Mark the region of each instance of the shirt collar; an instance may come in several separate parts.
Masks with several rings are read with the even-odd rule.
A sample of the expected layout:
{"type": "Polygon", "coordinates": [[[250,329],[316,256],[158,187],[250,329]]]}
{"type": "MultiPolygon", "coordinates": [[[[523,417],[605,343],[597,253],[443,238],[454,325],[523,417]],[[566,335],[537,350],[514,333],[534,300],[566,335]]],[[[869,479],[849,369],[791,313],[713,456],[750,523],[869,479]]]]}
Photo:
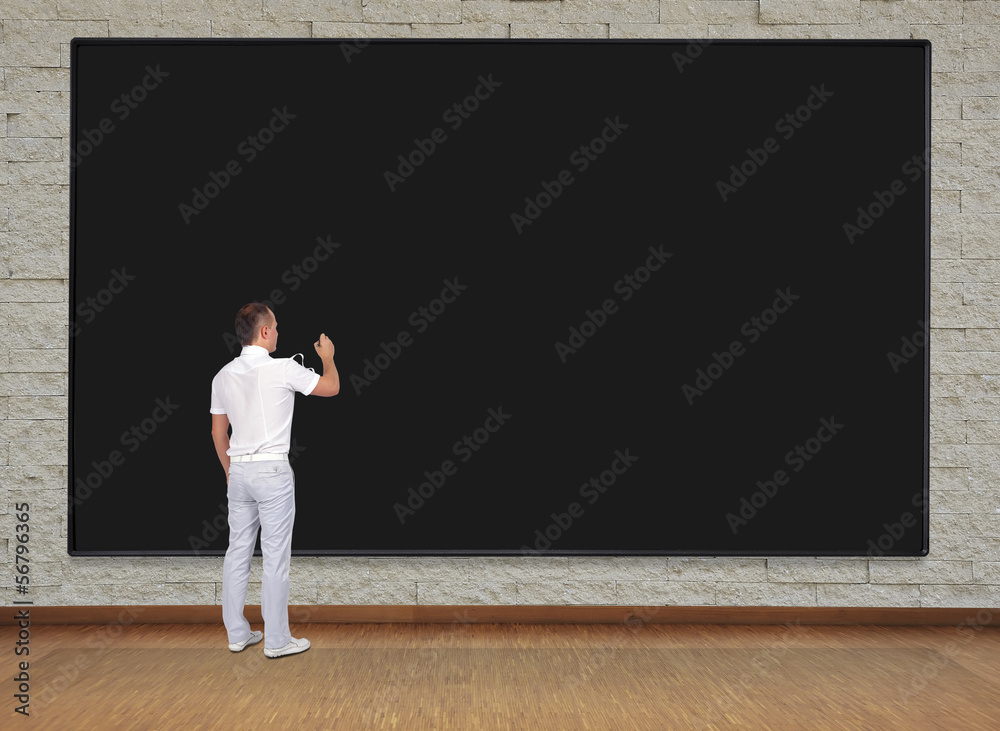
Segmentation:
{"type": "Polygon", "coordinates": [[[256,345],[248,345],[243,347],[241,352],[241,356],[246,355],[269,355],[269,353],[264,347],[256,345]]]}

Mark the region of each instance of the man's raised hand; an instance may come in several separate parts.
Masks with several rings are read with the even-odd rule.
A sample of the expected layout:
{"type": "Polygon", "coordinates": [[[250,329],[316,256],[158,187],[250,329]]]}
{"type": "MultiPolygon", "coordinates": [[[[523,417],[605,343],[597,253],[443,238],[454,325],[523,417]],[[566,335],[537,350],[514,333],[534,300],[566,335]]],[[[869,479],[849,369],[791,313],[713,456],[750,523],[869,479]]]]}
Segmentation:
{"type": "Polygon", "coordinates": [[[314,343],[314,348],[322,361],[332,360],[334,356],[335,348],[331,340],[323,333],[319,336],[319,340],[314,343]]]}

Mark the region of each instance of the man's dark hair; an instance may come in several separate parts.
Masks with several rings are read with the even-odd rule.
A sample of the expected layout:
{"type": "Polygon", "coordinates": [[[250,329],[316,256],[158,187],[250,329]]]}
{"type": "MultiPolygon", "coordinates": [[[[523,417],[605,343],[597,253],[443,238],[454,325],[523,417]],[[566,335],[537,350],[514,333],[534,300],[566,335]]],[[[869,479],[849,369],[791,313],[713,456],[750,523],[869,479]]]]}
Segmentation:
{"type": "Polygon", "coordinates": [[[237,337],[243,346],[251,345],[260,329],[270,321],[269,307],[259,303],[248,303],[238,311],[235,321],[235,330],[237,337]]]}

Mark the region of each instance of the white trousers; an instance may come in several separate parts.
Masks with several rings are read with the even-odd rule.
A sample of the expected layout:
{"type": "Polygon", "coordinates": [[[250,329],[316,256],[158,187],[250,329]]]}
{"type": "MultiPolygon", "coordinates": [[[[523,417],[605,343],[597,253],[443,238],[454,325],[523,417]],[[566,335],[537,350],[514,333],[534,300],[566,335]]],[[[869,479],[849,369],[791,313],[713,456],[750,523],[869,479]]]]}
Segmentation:
{"type": "Polygon", "coordinates": [[[224,623],[231,643],[243,642],[250,637],[251,629],[244,613],[251,563],[259,527],[261,531],[261,548],[263,556],[261,603],[264,626],[264,647],[271,649],[281,648],[291,641],[288,619],[289,580],[292,533],[295,512],[294,491],[294,473],[288,461],[259,461],[255,462],[232,462],[229,471],[228,499],[230,539],[224,563],[222,597],[224,623]]]}

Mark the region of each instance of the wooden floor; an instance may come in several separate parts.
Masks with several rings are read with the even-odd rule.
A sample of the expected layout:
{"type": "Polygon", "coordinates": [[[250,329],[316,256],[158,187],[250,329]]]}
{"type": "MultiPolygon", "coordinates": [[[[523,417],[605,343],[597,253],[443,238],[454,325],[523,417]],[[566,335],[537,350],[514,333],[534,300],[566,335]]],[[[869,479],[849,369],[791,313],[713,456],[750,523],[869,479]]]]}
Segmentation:
{"type": "Polygon", "coordinates": [[[30,640],[30,719],[16,718],[11,690],[14,685],[16,627],[1,626],[3,728],[64,729],[211,729],[264,728],[327,729],[835,729],[1000,729],[1000,628],[844,626],[482,624],[457,622],[450,624],[293,624],[293,635],[310,638],[313,647],[304,654],[267,660],[258,644],[239,654],[228,652],[224,628],[216,625],[32,625],[30,640]]]}

